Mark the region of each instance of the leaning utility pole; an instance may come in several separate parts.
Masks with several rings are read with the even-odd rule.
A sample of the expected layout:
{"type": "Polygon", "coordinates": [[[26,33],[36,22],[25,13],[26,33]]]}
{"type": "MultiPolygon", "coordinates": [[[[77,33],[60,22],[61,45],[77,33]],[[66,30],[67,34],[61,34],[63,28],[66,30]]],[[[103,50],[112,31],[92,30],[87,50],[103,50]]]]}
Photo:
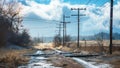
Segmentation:
{"type": "Polygon", "coordinates": [[[113,26],[113,0],[110,0],[110,42],[109,51],[111,55],[112,53],[112,34],[113,30],[112,32],[113,26]]]}
{"type": "Polygon", "coordinates": [[[78,32],[77,45],[78,49],[79,47],[79,37],[80,39],[79,34],[79,27],[80,29],[79,25],[80,19],[79,20],[80,16],[86,16],[84,15],[80,15],[80,10],[86,10],[86,8],[71,8],[71,10],[77,10],[79,12],[75,15],[71,15],[73,16],[77,16],[78,18],[78,32]]]}
{"type": "Polygon", "coordinates": [[[65,19],[66,18],[70,18],[70,17],[63,15],[63,22],[60,23],[63,23],[63,46],[65,45],[65,41],[66,39],[65,40],[66,36],[66,24],[70,22],[66,22],[65,19]]]}

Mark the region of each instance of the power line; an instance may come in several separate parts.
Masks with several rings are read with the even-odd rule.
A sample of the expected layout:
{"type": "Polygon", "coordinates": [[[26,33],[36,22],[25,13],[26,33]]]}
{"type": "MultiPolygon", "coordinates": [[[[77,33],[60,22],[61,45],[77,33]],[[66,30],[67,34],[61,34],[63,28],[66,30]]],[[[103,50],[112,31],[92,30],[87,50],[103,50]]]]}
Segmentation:
{"type": "Polygon", "coordinates": [[[28,27],[30,28],[35,29],[39,29],[42,28],[40,29],[45,28],[49,28],[53,26],[48,26],[50,27],[28,27]]]}
{"type": "MultiPolygon", "coordinates": [[[[43,21],[43,20],[35,20],[35,19],[25,19],[23,21],[36,21],[36,22],[43,21]]],[[[50,21],[44,21],[44,23],[48,23],[51,24],[50,21],[52,21],[51,19],[50,21]]],[[[72,22],[77,22],[77,21],[72,21],[72,22]]],[[[60,22],[59,20],[58,22],[60,22]]],[[[53,20],[54,21],[54,20],[53,20]]],[[[57,23],[58,24],[58,23],[57,23]]]]}
{"type": "MultiPolygon", "coordinates": [[[[103,1],[102,0],[96,0],[94,2],[95,5],[97,2],[102,3],[100,6],[104,5],[105,3],[108,2],[108,0],[105,3],[102,3],[103,1]]],[[[86,3],[87,6],[91,2],[91,0],[89,0],[86,3]]],[[[92,0],[93,1],[93,0],[92,0]]]]}
{"type": "MultiPolygon", "coordinates": [[[[30,21],[35,22],[40,22],[41,21],[43,23],[51,24],[52,23],[53,23],[52,21],[51,23],[49,22],[51,21],[44,21],[44,22],[41,20],[22,20],[24,21],[28,21],[32,22],[30,21]]],[[[56,23],[58,22],[54,22],[54,23],[56,23]]]]}
{"type": "Polygon", "coordinates": [[[91,1],[92,0],[88,0],[88,2],[86,2],[86,5],[88,5],[91,1]]]}
{"type": "Polygon", "coordinates": [[[50,20],[40,19],[27,17],[23,17],[25,21],[26,19],[31,20],[35,20],[42,21],[40,20],[47,21],[52,21],[59,22],[61,21],[54,20],[50,20]]]}
{"type": "MultiPolygon", "coordinates": [[[[107,0],[106,2],[101,4],[100,6],[102,6],[107,2],[109,1],[107,0]]],[[[101,2],[102,2],[102,1],[101,0],[101,2]]]]}
{"type": "Polygon", "coordinates": [[[94,3],[98,2],[100,0],[95,0],[94,3]]]}

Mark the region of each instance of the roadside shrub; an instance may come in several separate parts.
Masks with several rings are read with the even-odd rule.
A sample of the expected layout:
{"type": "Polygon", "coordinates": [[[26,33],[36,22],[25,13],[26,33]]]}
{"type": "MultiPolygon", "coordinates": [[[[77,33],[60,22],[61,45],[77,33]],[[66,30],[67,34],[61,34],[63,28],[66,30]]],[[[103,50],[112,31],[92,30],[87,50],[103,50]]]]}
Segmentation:
{"type": "Polygon", "coordinates": [[[59,35],[55,35],[53,41],[53,42],[55,46],[56,47],[61,45],[62,39],[59,35]]]}

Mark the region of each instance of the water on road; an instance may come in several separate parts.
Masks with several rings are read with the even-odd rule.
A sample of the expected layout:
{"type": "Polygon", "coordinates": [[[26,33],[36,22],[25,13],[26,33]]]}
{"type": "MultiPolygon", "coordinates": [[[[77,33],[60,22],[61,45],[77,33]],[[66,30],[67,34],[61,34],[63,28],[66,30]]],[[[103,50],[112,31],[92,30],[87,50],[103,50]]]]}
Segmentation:
{"type": "MultiPolygon", "coordinates": [[[[29,62],[26,66],[20,66],[17,68],[61,68],[59,67],[52,66],[54,65],[52,63],[48,63],[47,60],[48,58],[43,57],[39,56],[35,56],[35,57],[32,56],[30,61],[29,62]]],[[[44,54],[42,51],[38,51],[34,54],[44,54]]]]}

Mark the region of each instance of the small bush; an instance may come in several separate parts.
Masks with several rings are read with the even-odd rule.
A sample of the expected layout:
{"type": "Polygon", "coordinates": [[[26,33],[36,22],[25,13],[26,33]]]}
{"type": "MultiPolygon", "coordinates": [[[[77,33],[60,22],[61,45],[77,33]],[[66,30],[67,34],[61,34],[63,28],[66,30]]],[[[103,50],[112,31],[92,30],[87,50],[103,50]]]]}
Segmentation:
{"type": "Polygon", "coordinates": [[[54,36],[53,42],[56,47],[61,45],[62,39],[59,35],[55,35],[57,36],[54,36]]]}

